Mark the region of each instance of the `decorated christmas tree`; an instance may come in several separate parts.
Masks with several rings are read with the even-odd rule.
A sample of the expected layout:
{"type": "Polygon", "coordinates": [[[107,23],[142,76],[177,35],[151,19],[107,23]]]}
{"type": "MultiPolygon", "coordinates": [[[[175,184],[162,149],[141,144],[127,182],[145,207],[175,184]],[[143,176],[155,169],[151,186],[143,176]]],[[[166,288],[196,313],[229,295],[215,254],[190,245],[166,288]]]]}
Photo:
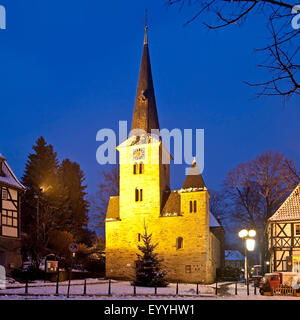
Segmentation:
{"type": "Polygon", "coordinates": [[[152,234],[148,234],[146,224],[145,227],[145,232],[142,236],[143,245],[137,247],[143,254],[137,254],[138,259],[136,262],[136,280],[132,283],[137,286],[160,287],[164,287],[169,284],[165,278],[167,271],[163,269],[161,262],[163,262],[163,259],[158,259],[157,254],[153,252],[156,247],[158,243],[153,245],[151,242],[152,234]]]}

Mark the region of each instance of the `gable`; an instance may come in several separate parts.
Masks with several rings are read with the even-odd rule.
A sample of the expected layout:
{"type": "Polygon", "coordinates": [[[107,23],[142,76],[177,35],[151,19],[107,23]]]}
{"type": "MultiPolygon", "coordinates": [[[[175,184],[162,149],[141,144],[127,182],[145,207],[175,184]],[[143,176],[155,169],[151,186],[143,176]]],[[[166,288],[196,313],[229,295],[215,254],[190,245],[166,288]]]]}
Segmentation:
{"type": "Polygon", "coordinates": [[[300,182],[298,185],[288,198],[285,201],[274,214],[273,216],[269,218],[269,221],[283,221],[296,220],[300,220],[300,182]]]}
{"type": "Polygon", "coordinates": [[[25,188],[20,182],[14,174],[10,167],[9,166],[5,158],[0,154],[0,184],[6,185],[15,188],[25,190],[25,188]]]}

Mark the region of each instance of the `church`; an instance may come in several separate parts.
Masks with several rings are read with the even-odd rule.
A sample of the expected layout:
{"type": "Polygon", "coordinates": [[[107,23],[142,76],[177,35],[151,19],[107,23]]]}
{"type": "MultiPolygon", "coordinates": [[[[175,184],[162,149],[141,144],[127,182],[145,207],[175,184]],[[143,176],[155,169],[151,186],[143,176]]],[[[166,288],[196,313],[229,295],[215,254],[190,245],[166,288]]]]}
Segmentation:
{"type": "Polygon", "coordinates": [[[152,234],[153,244],[158,243],[155,250],[168,273],[167,277],[170,282],[200,283],[212,283],[216,277],[216,269],[222,267],[224,263],[224,230],[217,220],[209,211],[209,200],[210,196],[195,160],[194,161],[181,189],[177,190],[170,190],[170,164],[162,161],[164,156],[173,159],[162,143],[161,139],[151,135],[151,130],[160,130],[153,84],[146,26],[145,31],[144,43],[130,136],[118,146],[120,165],[120,183],[119,196],[110,197],[105,220],[106,244],[106,277],[112,279],[134,280],[135,276],[135,261],[137,260],[138,246],[143,244],[141,237],[144,233],[145,224],[148,232],[152,234]]]}

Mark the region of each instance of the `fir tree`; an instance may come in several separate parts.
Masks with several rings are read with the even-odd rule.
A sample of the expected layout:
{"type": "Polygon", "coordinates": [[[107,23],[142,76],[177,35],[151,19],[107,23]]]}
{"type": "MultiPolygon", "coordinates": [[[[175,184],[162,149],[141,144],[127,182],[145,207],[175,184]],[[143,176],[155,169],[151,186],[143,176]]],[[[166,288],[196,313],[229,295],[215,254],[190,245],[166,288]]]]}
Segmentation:
{"type": "Polygon", "coordinates": [[[84,175],[78,163],[72,162],[68,159],[65,159],[60,166],[59,171],[59,176],[63,187],[66,193],[66,214],[61,218],[65,218],[62,220],[68,221],[65,230],[71,232],[79,242],[83,241],[86,236],[86,229],[88,222],[88,216],[89,202],[85,199],[86,195],[84,181],[85,180],[84,175]]]}
{"type": "Polygon", "coordinates": [[[163,269],[161,262],[163,262],[163,259],[158,259],[157,254],[158,253],[154,253],[154,249],[157,247],[158,243],[154,245],[151,242],[152,234],[148,234],[146,224],[144,227],[145,230],[144,235],[141,236],[143,241],[143,246],[138,246],[138,248],[143,254],[137,254],[138,259],[136,262],[136,280],[132,283],[137,286],[158,287],[164,287],[169,284],[165,278],[167,271],[163,269]]]}
{"type": "Polygon", "coordinates": [[[49,231],[57,228],[57,216],[64,206],[64,193],[61,185],[59,181],[58,172],[59,164],[56,152],[55,153],[52,145],[48,145],[43,137],[40,137],[33,147],[34,152],[29,154],[22,180],[27,189],[22,202],[22,232],[24,233],[23,242],[23,248],[32,258],[33,264],[37,269],[43,255],[47,253],[48,237],[49,231]]]}
{"type": "Polygon", "coordinates": [[[87,238],[90,234],[87,228],[88,218],[87,214],[88,208],[88,202],[84,199],[86,195],[85,190],[86,186],[83,186],[84,176],[78,164],[67,159],[60,165],[55,151],[52,145],[46,143],[44,138],[41,136],[33,147],[34,152],[29,155],[22,181],[27,189],[22,202],[22,230],[24,234],[23,239],[23,249],[26,255],[30,255],[34,266],[38,268],[41,260],[43,256],[50,252],[49,247],[49,236],[52,231],[68,231],[80,242],[87,238]]]}

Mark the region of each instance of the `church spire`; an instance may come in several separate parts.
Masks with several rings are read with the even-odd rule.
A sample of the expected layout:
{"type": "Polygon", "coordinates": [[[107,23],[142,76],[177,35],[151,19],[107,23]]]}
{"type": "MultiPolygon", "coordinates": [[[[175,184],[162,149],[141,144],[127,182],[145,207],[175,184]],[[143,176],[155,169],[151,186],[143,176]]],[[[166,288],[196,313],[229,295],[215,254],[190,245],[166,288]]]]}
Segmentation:
{"type": "Polygon", "coordinates": [[[151,67],[149,51],[148,44],[148,37],[147,32],[148,28],[147,21],[147,16],[146,19],[144,40],[144,44],[139,76],[136,95],[134,111],[132,121],[132,126],[131,130],[135,130],[140,129],[147,133],[151,133],[151,129],[159,129],[159,124],[156,105],[153,83],[151,67]]]}

